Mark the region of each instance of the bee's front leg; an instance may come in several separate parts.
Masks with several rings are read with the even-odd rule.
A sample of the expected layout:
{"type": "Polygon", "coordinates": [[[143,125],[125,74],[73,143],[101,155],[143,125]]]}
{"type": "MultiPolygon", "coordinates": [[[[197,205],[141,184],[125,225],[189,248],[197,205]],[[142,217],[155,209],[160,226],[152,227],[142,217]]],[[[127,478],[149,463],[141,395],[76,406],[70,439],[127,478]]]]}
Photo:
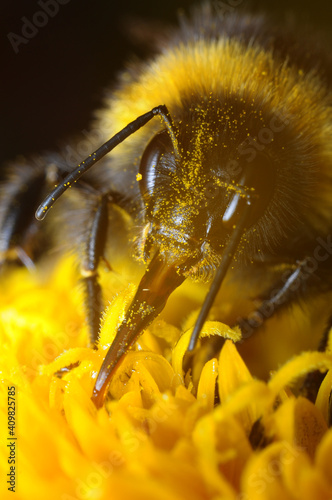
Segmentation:
{"type": "Polygon", "coordinates": [[[21,264],[33,270],[35,260],[45,252],[50,246],[50,234],[45,235],[45,229],[36,220],[34,214],[36,208],[49,190],[50,186],[62,179],[62,172],[57,166],[45,158],[33,157],[27,160],[19,160],[8,166],[5,177],[0,187],[0,268],[10,263],[21,264]]]}
{"type": "MultiPolygon", "coordinates": [[[[301,387],[301,394],[314,403],[316,399],[318,391],[322,382],[326,375],[326,371],[315,370],[315,371],[309,373],[305,378],[301,387]]],[[[330,316],[326,327],[322,336],[318,347],[318,351],[323,352],[328,349],[329,340],[331,335],[332,323],[332,316],[330,316]]],[[[330,400],[330,405],[329,424],[332,425],[332,393],[331,391],[330,400]]]]}
{"type": "MultiPolygon", "coordinates": [[[[288,277],[286,281],[273,286],[273,290],[278,289],[277,293],[271,294],[271,289],[265,293],[266,299],[263,299],[259,307],[251,313],[248,318],[239,318],[237,323],[241,328],[244,340],[254,334],[256,330],[262,326],[266,320],[278,313],[283,309],[290,306],[301,298],[303,299],[313,293],[320,281],[320,284],[325,271],[323,271],[317,275],[308,275],[306,269],[311,257],[307,257],[300,261],[288,277]]],[[[308,374],[305,378],[299,390],[301,395],[313,402],[315,402],[319,388],[327,372],[317,370],[308,374]]],[[[318,346],[316,350],[323,352],[327,349],[329,341],[332,324],[332,315],[328,321],[318,346]]],[[[327,291],[330,287],[328,281],[325,286],[327,291]]]]}
{"type": "Polygon", "coordinates": [[[98,339],[100,320],[103,308],[102,293],[100,285],[98,281],[98,266],[100,261],[104,256],[108,225],[108,195],[102,195],[96,202],[95,206],[91,208],[90,224],[84,236],[81,265],[81,272],[85,295],[85,305],[86,319],[89,331],[90,341],[91,345],[95,346],[98,339]]]}
{"type": "MultiPolygon", "coordinates": [[[[252,336],[258,328],[262,326],[266,320],[273,316],[282,309],[291,305],[294,301],[298,299],[299,295],[304,293],[304,285],[307,285],[307,275],[305,271],[308,260],[305,258],[296,264],[286,279],[280,280],[280,283],[274,283],[272,287],[266,291],[261,299],[261,305],[246,318],[238,318],[237,325],[241,327],[243,340],[252,336]]],[[[306,290],[310,290],[310,288],[306,286],[306,290]]]]}

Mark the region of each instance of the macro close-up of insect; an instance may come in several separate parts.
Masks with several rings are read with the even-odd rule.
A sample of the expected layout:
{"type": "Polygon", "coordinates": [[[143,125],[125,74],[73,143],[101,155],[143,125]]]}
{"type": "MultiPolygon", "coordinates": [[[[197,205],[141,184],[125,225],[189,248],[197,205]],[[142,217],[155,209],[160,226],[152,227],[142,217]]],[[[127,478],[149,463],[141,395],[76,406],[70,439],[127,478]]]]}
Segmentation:
{"type": "Polygon", "coordinates": [[[118,9],[101,0],[86,8],[74,0],[39,0],[25,9],[8,5],[7,51],[4,59],[11,62],[4,102],[4,160],[0,170],[0,425],[6,429],[0,442],[0,470],[6,495],[17,491],[20,500],[142,499],[147,500],[275,500],[330,500],[332,496],[332,336],[332,63],[330,34],[309,21],[312,4],[304,11],[245,0],[194,2],[183,0],[181,10],[168,19],[166,6],[147,1],[145,18],[136,2],[118,9]]]}
{"type": "MultiPolygon", "coordinates": [[[[331,311],[328,305],[332,296],[331,237],[332,222],[331,83],[330,57],[315,37],[298,42],[290,22],[281,27],[270,22],[265,16],[235,11],[224,17],[214,5],[205,4],[189,18],[182,17],[180,29],[161,35],[160,48],[149,62],[134,62],[120,77],[118,86],[105,100],[105,107],[96,114],[105,143],[71,171],[59,155],[50,154],[43,165],[12,165],[8,180],[4,182],[1,203],[1,261],[17,259],[29,266],[39,251],[39,235],[47,221],[41,222],[55,202],[67,189],[65,208],[61,210],[62,199],[54,206],[52,222],[55,228],[66,225],[78,255],[86,299],[85,307],[91,346],[96,345],[103,306],[102,291],[98,281],[98,268],[107,248],[109,238],[118,239],[119,228],[112,229],[111,214],[120,207],[133,220],[132,254],[147,267],[134,298],[101,367],[92,397],[97,407],[102,406],[113,372],[144,329],[159,315],[173,291],[186,280],[209,282],[208,293],[195,324],[188,351],[193,351],[199,334],[225,278],[235,287],[245,290],[254,305],[246,316],[239,308],[231,321],[242,329],[243,338],[249,337],[269,319],[298,303],[312,301],[314,310],[305,313],[321,319],[321,350],[327,345],[331,311]]],[[[223,297],[228,295],[227,282],[222,289],[223,297]]]]}

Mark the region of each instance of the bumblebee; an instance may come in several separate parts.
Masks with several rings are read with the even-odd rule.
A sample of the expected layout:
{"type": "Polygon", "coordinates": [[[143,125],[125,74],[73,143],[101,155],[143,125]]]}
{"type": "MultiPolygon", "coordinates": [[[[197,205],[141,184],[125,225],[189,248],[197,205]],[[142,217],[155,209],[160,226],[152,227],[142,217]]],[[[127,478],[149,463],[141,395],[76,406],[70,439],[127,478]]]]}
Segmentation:
{"type": "MultiPolygon", "coordinates": [[[[220,13],[215,5],[205,4],[186,18],[181,18],[179,28],[163,36],[151,60],[129,64],[120,77],[118,85],[105,99],[105,107],[96,113],[95,126],[99,136],[94,152],[71,171],[62,153],[45,155],[42,161],[14,165],[2,190],[0,227],[1,233],[0,247],[2,263],[14,258],[30,266],[40,250],[40,237],[44,224],[40,222],[60,196],[72,187],[62,201],[63,209],[55,207],[51,218],[58,231],[69,219],[68,232],[79,255],[82,278],[85,287],[87,320],[92,346],[97,344],[100,317],[103,310],[102,291],[98,281],[98,268],[110,240],[121,242],[124,234],[114,223],[114,214],[119,208],[127,213],[133,222],[135,242],[134,257],[144,262],[146,269],[133,300],[100,369],[92,398],[98,408],[102,405],[112,376],[122,359],[144,329],[160,314],[172,292],[187,279],[209,283],[209,289],[194,327],[188,350],[193,352],[201,329],[217,296],[229,303],[232,296],[232,311],[213,312],[220,319],[241,327],[244,340],[263,328],[286,310],[290,313],[301,302],[305,320],[317,324],[321,337],[320,349],[326,349],[331,324],[332,266],[332,158],[331,65],[323,43],[315,36],[296,36],[292,23],[276,24],[263,15],[239,12],[220,13]],[[52,182],[58,185],[51,191],[52,182]]],[[[288,336],[301,335],[301,324],[294,323],[288,336]]]]}

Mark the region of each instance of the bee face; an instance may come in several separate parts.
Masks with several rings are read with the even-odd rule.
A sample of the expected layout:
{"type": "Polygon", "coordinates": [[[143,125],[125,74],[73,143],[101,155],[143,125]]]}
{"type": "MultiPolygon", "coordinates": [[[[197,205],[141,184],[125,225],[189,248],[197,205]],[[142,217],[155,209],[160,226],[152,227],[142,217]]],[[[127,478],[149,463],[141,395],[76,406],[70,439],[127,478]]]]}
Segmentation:
{"type": "Polygon", "coordinates": [[[292,128],[289,118],[268,108],[265,96],[261,104],[257,99],[245,101],[241,94],[230,97],[211,96],[207,99],[198,98],[196,103],[185,109],[174,123],[175,144],[166,129],[157,133],[148,144],[143,153],[139,170],[141,179],[139,184],[143,202],[143,219],[146,224],[141,245],[148,256],[147,248],[154,246],[171,261],[181,260],[183,256],[195,255],[196,264],[189,274],[196,277],[208,275],[220,262],[224,249],[245,206],[248,194],[256,201],[248,219],[242,245],[237,249],[237,265],[246,265],[250,262],[282,252],[285,240],[305,222],[305,200],[314,185],[313,155],[308,161],[308,147],[300,149],[301,143],[297,139],[297,130],[292,128]]]}

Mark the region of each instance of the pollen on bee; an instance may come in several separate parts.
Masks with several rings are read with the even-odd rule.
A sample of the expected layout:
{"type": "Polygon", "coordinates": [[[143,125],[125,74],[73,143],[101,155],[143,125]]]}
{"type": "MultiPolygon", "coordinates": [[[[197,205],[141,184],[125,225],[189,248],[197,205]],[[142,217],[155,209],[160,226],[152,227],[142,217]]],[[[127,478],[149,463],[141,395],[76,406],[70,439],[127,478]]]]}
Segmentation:
{"type": "Polygon", "coordinates": [[[142,180],[142,174],[141,173],[137,173],[136,178],[137,182],[138,181],[142,180]]]}

